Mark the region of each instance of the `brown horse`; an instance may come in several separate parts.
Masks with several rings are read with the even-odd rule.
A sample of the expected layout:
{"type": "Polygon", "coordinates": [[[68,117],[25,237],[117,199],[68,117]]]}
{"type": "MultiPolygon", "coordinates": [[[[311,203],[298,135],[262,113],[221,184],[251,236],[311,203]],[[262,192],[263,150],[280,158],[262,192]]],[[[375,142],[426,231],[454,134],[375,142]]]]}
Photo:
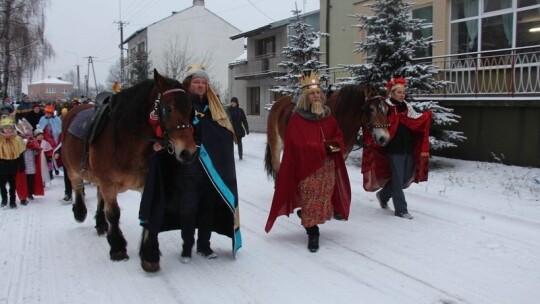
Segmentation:
{"type": "Polygon", "coordinates": [[[73,211],[76,222],[83,222],[87,214],[83,190],[83,179],[97,185],[98,204],[96,214],[96,229],[99,235],[106,233],[110,248],[110,259],[116,261],[129,259],[126,250],[127,243],[119,226],[120,212],[116,194],[130,190],[142,191],[148,174],[148,163],[154,141],[168,147],[169,154],[173,152],[178,162],[191,162],[197,157],[197,148],[192,135],[191,117],[192,113],[192,103],[182,84],[175,80],[164,78],[154,69],[154,80],[147,80],[113,95],[109,103],[100,107],[109,106],[110,113],[104,122],[102,130],[90,143],[72,133],[80,122],[89,123],[90,117],[84,114],[85,111],[93,111],[91,105],[80,105],[69,111],[63,122],[62,160],[76,194],[73,211]],[[149,122],[150,113],[157,122],[157,128],[149,122]],[[162,133],[159,138],[156,133],[162,133]]]}
{"type": "MultiPolygon", "coordinates": [[[[344,158],[347,158],[355,143],[360,127],[363,125],[369,129],[377,144],[383,146],[388,143],[390,136],[388,130],[388,123],[386,113],[388,109],[383,97],[376,95],[374,90],[369,87],[354,85],[346,85],[329,96],[326,103],[337,120],[344,137],[345,149],[342,150],[344,158]]],[[[292,96],[285,96],[278,99],[271,107],[267,120],[267,141],[265,157],[265,169],[268,175],[275,179],[279,171],[280,163],[280,157],[283,146],[287,125],[295,105],[292,101],[292,96]]]]}

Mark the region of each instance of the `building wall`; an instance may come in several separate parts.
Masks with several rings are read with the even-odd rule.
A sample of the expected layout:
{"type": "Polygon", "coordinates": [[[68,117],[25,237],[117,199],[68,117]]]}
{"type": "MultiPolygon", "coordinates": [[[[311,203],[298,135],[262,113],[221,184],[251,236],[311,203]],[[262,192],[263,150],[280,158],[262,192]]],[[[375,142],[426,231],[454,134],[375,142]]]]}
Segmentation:
{"type": "Polygon", "coordinates": [[[41,100],[52,101],[56,100],[69,98],[69,95],[73,92],[74,88],[73,84],[67,83],[69,84],[58,84],[38,83],[33,84],[28,84],[28,95],[31,100],[41,100]],[[54,88],[55,93],[49,93],[47,92],[54,88]],[[65,89],[66,93],[63,93],[65,89]]]}
{"type": "MultiPolygon", "coordinates": [[[[274,27],[267,30],[262,33],[247,37],[247,61],[236,65],[231,65],[229,75],[230,82],[229,86],[232,96],[238,97],[240,105],[244,110],[248,110],[248,92],[252,87],[260,87],[260,104],[259,115],[249,115],[249,111],[246,111],[248,122],[250,125],[250,130],[257,132],[266,132],[266,122],[269,111],[264,107],[275,101],[275,93],[269,90],[279,84],[274,79],[274,75],[259,78],[255,78],[244,80],[235,79],[236,74],[235,71],[240,65],[251,64],[256,60],[256,50],[258,41],[270,37],[275,37],[275,54],[277,63],[283,61],[283,48],[289,45],[289,33],[291,29],[285,19],[272,24],[274,27]]],[[[310,24],[314,32],[320,31],[319,18],[319,11],[315,12],[310,12],[305,16],[303,16],[303,23],[310,24]]],[[[281,71],[282,69],[276,66],[270,68],[275,71],[281,71]]]]}
{"type": "MultiPolygon", "coordinates": [[[[203,6],[194,6],[182,11],[151,25],[147,27],[149,59],[154,67],[159,69],[163,66],[162,55],[163,50],[169,45],[177,40],[182,46],[187,42],[186,48],[190,54],[208,55],[211,59],[211,63],[205,66],[211,78],[211,83],[223,93],[227,92],[228,84],[228,64],[237,58],[243,53],[244,45],[242,40],[230,40],[229,37],[241,32],[236,28],[211,12],[203,6]]],[[[229,99],[229,94],[222,96],[222,99],[229,99]]],[[[198,62],[190,62],[189,64],[198,62]]]]}
{"type": "Polygon", "coordinates": [[[432,152],[436,155],[459,159],[485,161],[490,162],[495,161],[495,157],[503,159],[501,163],[515,165],[540,167],[540,103],[528,100],[502,101],[477,101],[473,100],[463,101],[448,100],[439,102],[443,106],[451,107],[461,119],[459,124],[452,125],[449,129],[463,132],[468,139],[458,145],[458,147],[432,152]]]}

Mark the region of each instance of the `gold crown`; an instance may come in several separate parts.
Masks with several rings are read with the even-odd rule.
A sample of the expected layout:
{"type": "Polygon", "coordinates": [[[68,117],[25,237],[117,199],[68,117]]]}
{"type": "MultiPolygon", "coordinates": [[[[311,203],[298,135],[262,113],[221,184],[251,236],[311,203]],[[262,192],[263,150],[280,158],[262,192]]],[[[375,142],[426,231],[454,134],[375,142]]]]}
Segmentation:
{"type": "Polygon", "coordinates": [[[318,75],[316,72],[313,72],[308,75],[303,75],[301,78],[301,86],[303,93],[309,92],[309,91],[317,89],[320,89],[320,83],[318,75]]]}
{"type": "Polygon", "coordinates": [[[9,116],[5,115],[0,120],[0,127],[9,127],[9,126],[13,127],[14,123],[13,119],[9,116]]]}
{"type": "Polygon", "coordinates": [[[193,64],[192,64],[187,67],[186,72],[188,72],[198,70],[205,70],[205,66],[204,68],[203,64],[197,63],[193,64]]]}

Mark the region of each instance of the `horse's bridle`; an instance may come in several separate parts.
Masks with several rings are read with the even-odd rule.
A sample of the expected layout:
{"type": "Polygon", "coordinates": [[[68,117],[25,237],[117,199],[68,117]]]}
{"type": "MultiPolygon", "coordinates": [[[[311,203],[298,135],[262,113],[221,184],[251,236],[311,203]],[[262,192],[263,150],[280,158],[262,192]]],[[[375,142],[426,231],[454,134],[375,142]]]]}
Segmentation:
{"type": "Polygon", "coordinates": [[[368,128],[371,130],[377,128],[389,128],[391,124],[387,124],[375,125],[373,120],[377,117],[382,116],[386,116],[387,114],[384,109],[384,98],[381,96],[376,96],[367,100],[366,101],[366,105],[368,104],[375,99],[379,100],[377,108],[374,116],[373,117],[369,117],[368,124],[368,128]]]}
{"type": "Polygon", "coordinates": [[[158,93],[157,97],[154,103],[154,111],[151,113],[157,113],[157,118],[159,122],[159,125],[162,131],[162,138],[160,142],[166,146],[169,154],[174,154],[174,147],[171,142],[169,138],[169,134],[173,132],[188,129],[194,130],[191,123],[185,124],[180,124],[172,128],[168,129],[165,126],[165,122],[169,113],[171,112],[171,107],[169,106],[164,107],[161,102],[161,98],[165,95],[178,92],[179,93],[185,93],[185,89],[177,88],[166,90],[166,91],[162,93],[158,93]]]}

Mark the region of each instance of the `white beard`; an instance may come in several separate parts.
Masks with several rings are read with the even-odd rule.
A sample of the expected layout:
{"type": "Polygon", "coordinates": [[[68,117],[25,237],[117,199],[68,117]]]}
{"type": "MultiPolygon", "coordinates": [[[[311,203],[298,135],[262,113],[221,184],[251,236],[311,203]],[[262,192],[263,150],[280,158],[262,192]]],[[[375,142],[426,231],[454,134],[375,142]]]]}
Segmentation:
{"type": "Polygon", "coordinates": [[[313,102],[311,105],[311,112],[316,115],[319,116],[323,115],[324,111],[323,106],[321,102],[313,102]]]}

